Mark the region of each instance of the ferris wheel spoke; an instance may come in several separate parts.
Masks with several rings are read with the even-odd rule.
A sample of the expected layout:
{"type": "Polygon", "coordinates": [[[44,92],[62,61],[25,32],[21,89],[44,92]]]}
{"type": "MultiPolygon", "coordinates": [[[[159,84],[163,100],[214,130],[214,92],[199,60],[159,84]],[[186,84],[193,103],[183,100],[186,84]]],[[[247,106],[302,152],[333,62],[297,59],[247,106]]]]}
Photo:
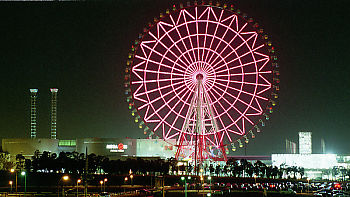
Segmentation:
{"type": "MultiPolygon", "coordinates": [[[[165,52],[165,54],[160,53],[159,51],[155,50],[152,48],[146,45],[141,44],[141,47],[147,48],[148,49],[154,53],[162,57],[163,60],[164,58],[169,61],[173,63],[183,69],[185,69],[185,66],[183,66],[175,61],[166,56],[167,54],[167,52],[165,52]]],[[[166,46],[159,40],[158,43],[161,43],[164,47],[168,47],[166,46]]],[[[174,55],[176,58],[176,54],[174,54],[171,50],[167,50],[174,55]]],[[[187,64],[185,63],[184,63],[180,58],[179,61],[185,65],[187,64]]],[[[149,57],[152,55],[149,55],[148,58],[149,60],[149,57]]],[[[160,62],[162,62],[161,60],[160,62]]],[[[177,70],[179,70],[178,68],[177,70]]]]}
{"type": "MultiPolygon", "coordinates": [[[[172,16],[170,15],[169,15],[172,22],[177,33],[179,37],[180,38],[182,38],[181,33],[180,33],[178,28],[177,23],[176,24],[172,16]]],[[[182,42],[182,44],[184,47],[187,52],[188,50],[188,49],[185,43],[184,44],[184,40],[182,39],[178,39],[182,42]]],[[[192,59],[191,55],[188,54],[191,61],[189,62],[196,62],[192,59]]],[[[178,20],[179,21],[181,13],[183,12],[181,10],[180,13],[178,20]]],[[[183,53],[185,53],[184,51],[183,53]]]]}
{"type": "Polygon", "coordinates": [[[201,62],[200,61],[200,52],[199,48],[200,49],[199,34],[198,19],[198,10],[196,9],[198,9],[196,6],[195,11],[195,18],[196,30],[197,44],[196,42],[197,46],[197,54],[198,52],[197,57],[197,61],[201,62]]]}
{"type": "MultiPolygon", "coordinates": [[[[260,110],[255,108],[256,107],[250,106],[252,105],[245,102],[237,97],[228,92],[225,93],[228,95],[232,98],[238,101],[244,105],[248,107],[246,108],[250,108],[258,112],[262,112],[260,110]]],[[[220,89],[223,91],[225,90],[222,90],[222,89],[218,87],[220,89]]],[[[229,103],[227,104],[231,104],[233,103],[229,103]]]]}
{"type": "MultiPolygon", "coordinates": [[[[221,117],[223,113],[220,113],[218,112],[216,106],[215,108],[213,103],[212,106],[213,104],[213,109],[215,112],[216,116],[214,116],[214,119],[218,119],[220,122],[223,128],[224,126],[225,128],[225,125],[223,121],[220,117],[220,115],[221,117]]],[[[221,104],[220,102],[217,102],[222,109],[224,112],[225,110],[225,109],[221,104]]],[[[215,98],[216,98],[211,91],[207,93],[210,94],[215,98]]],[[[217,93],[216,90],[215,92],[217,93]]]]}
{"type": "MultiPolygon", "coordinates": [[[[209,21],[210,20],[206,20],[206,25],[205,29],[204,40],[203,47],[206,47],[207,37],[208,27],[209,21]]],[[[204,57],[204,51],[205,51],[207,50],[203,50],[203,52],[201,56],[200,61],[202,61],[203,63],[204,57]]],[[[209,7],[205,10],[208,10],[207,13],[208,13],[207,18],[208,19],[209,19],[210,11],[209,13],[209,7]]],[[[205,12],[203,12],[203,14],[198,18],[201,18],[203,16],[205,12]]]]}
{"type": "MultiPolygon", "coordinates": [[[[155,110],[153,114],[158,114],[159,111],[163,109],[163,108],[167,106],[169,107],[170,110],[169,111],[163,118],[160,119],[163,119],[159,122],[158,123],[156,127],[154,128],[156,129],[162,124],[166,121],[165,120],[170,114],[172,112],[177,113],[173,111],[174,106],[173,108],[170,108],[169,105],[170,107],[169,103],[173,101],[176,97],[173,97],[169,100],[167,101],[163,98],[166,96],[162,96],[163,102],[164,100],[164,105],[163,105],[157,109],[155,110]]],[[[178,93],[180,94],[187,89],[185,88],[184,88],[178,93]]],[[[180,85],[177,89],[181,88],[183,86],[185,85],[182,85],[181,87],[180,85]]],[[[178,98],[180,99],[176,102],[180,102],[182,98],[178,98]]],[[[151,117],[154,115],[149,116],[151,117]]],[[[169,93],[168,91],[167,95],[169,93]]],[[[158,97],[157,100],[159,100],[158,97]]]]}
{"type": "MultiPolygon", "coordinates": [[[[211,56],[208,60],[206,59],[205,61],[210,63],[215,61],[218,57],[218,56],[212,61],[211,61],[213,57],[213,55],[211,55],[211,56]]],[[[215,49],[213,50],[216,51],[217,51],[222,42],[222,39],[219,39],[219,43],[217,44],[215,49]]],[[[226,47],[223,48],[225,49],[221,50],[221,54],[229,45],[231,48],[231,44],[230,46],[231,42],[235,39],[232,39],[227,45],[226,43],[226,47]]],[[[222,37],[223,38],[225,37],[227,33],[230,29],[231,28],[226,27],[226,29],[222,37]]],[[[229,23],[229,27],[231,26],[234,20],[235,19],[231,20],[230,25],[229,23]]],[[[235,33],[237,34],[240,32],[235,33]]]]}
{"type": "Polygon", "coordinates": [[[228,89],[234,90],[238,92],[241,92],[254,97],[267,101],[268,99],[264,97],[258,96],[260,95],[255,94],[245,91],[244,91],[240,89],[235,88],[230,86],[227,86],[228,89]]]}
{"type": "MultiPolygon", "coordinates": [[[[175,118],[175,119],[171,125],[171,128],[173,128],[178,118],[180,117],[185,118],[183,117],[182,117],[181,113],[180,113],[185,105],[184,103],[186,102],[186,103],[188,102],[188,98],[189,98],[191,94],[190,95],[190,91],[186,90],[188,91],[185,91],[186,89],[184,89],[179,93],[181,94],[184,90],[185,92],[186,93],[183,93],[181,97],[174,105],[169,112],[164,118],[165,119],[172,113],[176,113],[174,109],[180,104],[182,104],[181,110],[177,114],[178,114],[175,118]],[[185,102],[181,102],[187,94],[188,94],[188,96],[186,100],[185,98],[185,102]]],[[[167,132],[167,133],[164,138],[168,138],[168,137],[170,133],[171,129],[170,128],[167,132]]]]}
{"type": "MultiPolygon", "coordinates": [[[[217,71],[216,73],[229,72],[230,70],[234,70],[238,68],[242,68],[248,66],[253,66],[255,67],[257,63],[264,61],[266,62],[269,60],[267,59],[262,59],[258,60],[255,61],[251,62],[250,62],[236,66],[224,69],[224,70],[217,71]]],[[[262,73],[264,72],[260,72],[260,71],[257,73],[262,73]]],[[[218,75],[221,76],[223,75],[218,75]]],[[[232,74],[231,75],[232,77],[232,74]]]]}
{"type": "Polygon", "coordinates": [[[270,87],[270,84],[255,83],[249,82],[240,81],[232,80],[222,79],[218,78],[215,80],[220,81],[227,82],[231,82],[243,84],[252,85],[257,86],[270,87]]]}
{"type": "MultiPolygon", "coordinates": [[[[237,57],[235,59],[231,60],[225,64],[227,64],[227,65],[232,63],[237,60],[240,62],[240,65],[235,67],[230,68],[231,70],[239,67],[243,67],[242,64],[241,60],[240,59],[245,56],[249,54],[253,54],[251,53],[263,47],[265,45],[260,45],[260,46],[256,48],[241,55],[240,56],[236,55],[237,57]]],[[[265,61],[269,59],[267,58],[263,58],[263,59],[256,61],[253,62],[256,63],[261,61],[265,61]]],[[[219,63],[220,62],[217,62],[215,66],[219,63]]],[[[220,69],[220,67],[216,68],[219,69],[220,69]]]]}
{"type": "MultiPolygon", "coordinates": [[[[133,81],[132,84],[141,84],[154,83],[161,82],[165,82],[169,81],[169,79],[148,79],[150,80],[138,81],[133,81]]],[[[183,79],[183,77],[179,78],[170,78],[170,81],[184,80],[183,79]]]]}
{"type": "MultiPolygon", "coordinates": [[[[218,102],[218,103],[222,108],[223,109],[224,109],[225,114],[228,116],[231,121],[231,124],[233,124],[237,127],[240,127],[235,123],[238,121],[234,121],[232,117],[228,112],[232,107],[239,115],[240,113],[240,117],[242,117],[246,119],[250,122],[253,123],[251,120],[246,117],[244,113],[243,113],[235,107],[235,105],[230,102],[224,97],[220,98],[226,102],[226,103],[230,105],[230,107],[228,108],[223,107],[221,103],[222,102],[218,102]]],[[[213,91],[216,91],[214,88],[213,91]]]]}
{"type": "MultiPolygon", "coordinates": [[[[191,46],[191,49],[195,48],[194,47],[192,42],[191,35],[189,31],[188,25],[189,21],[187,21],[185,13],[193,19],[195,18],[189,13],[185,10],[182,10],[182,15],[185,22],[184,21],[184,25],[186,28],[187,33],[189,42],[191,46]]],[[[194,62],[196,62],[197,61],[196,56],[194,51],[192,51],[193,53],[194,62]]]]}
{"type": "MultiPolygon", "coordinates": [[[[152,70],[141,69],[133,68],[133,72],[137,72],[136,71],[144,73],[153,73],[157,74],[172,75],[183,76],[183,74],[176,73],[172,72],[172,73],[160,71],[152,70]]],[[[171,69],[173,68],[167,65],[163,64],[162,64],[158,62],[156,62],[152,60],[148,60],[148,61],[159,65],[167,68],[171,69]]],[[[184,72],[182,70],[176,69],[180,72],[184,72]]]]}
{"type": "MultiPolygon", "coordinates": [[[[215,37],[218,37],[216,36],[219,25],[222,19],[223,13],[223,9],[220,14],[220,16],[216,23],[216,27],[213,35],[211,36],[213,37],[208,48],[212,49],[212,45],[215,37]]],[[[208,52],[204,60],[204,62],[208,62],[207,60],[208,56],[208,52]]]]}
{"type": "MultiPolygon", "coordinates": [[[[237,51],[243,46],[247,46],[248,49],[249,47],[249,52],[253,51],[252,50],[248,44],[248,40],[249,42],[252,38],[256,38],[257,36],[257,34],[255,33],[247,39],[243,39],[241,35],[238,34],[243,34],[250,33],[252,32],[248,32],[240,33],[247,24],[246,23],[244,27],[242,27],[242,28],[226,46],[222,51],[222,52],[226,50],[228,48],[226,47],[231,47],[231,43],[237,38],[237,35],[240,39],[241,40],[245,40],[233,50],[224,57],[223,57],[221,61],[224,59],[227,59],[233,53],[235,53],[237,57],[238,56],[237,51]]],[[[217,58],[216,58],[211,62],[215,62],[217,58]]],[[[219,64],[220,62],[220,61],[216,63],[219,64]]],[[[255,43],[252,45],[255,46],[255,43]]]]}
{"type": "MultiPolygon", "coordinates": [[[[137,96],[141,96],[146,95],[159,91],[163,89],[168,89],[166,88],[172,87],[172,84],[170,84],[159,88],[155,88],[148,90],[147,91],[146,87],[144,92],[136,93],[137,92],[139,91],[135,91],[135,93],[134,95],[137,96]]],[[[177,85],[185,82],[181,81],[178,81],[180,82],[172,83],[176,85],[177,85]]]]}
{"type": "Polygon", "coordinates": [[[154,92],[158,92],[157,91],[161,92],[161,90],[170,88],[171,87],[174,85],[183,84],[178,87],[179,88],[173,89],[175,91],[169,91],[163,95],[154,99],[148,99],[151,101],[148,103],[146,103],[142,105],[138,108],[140,110],[147,106],[149,106],[158,101],[163,97],[167,96],[177,90],[184,86],[185,86],[183,81],[182,81],[175,83],[171,84],[161,87],[160,87],[156,89],[147,90],[141,93],[135,95],[139,97],[144,95],[148,95],[154,92]]]}
{"type": "MultiPolygon", "coordinates": [[[[168,47],[162,42],[161,41],[161,39],[159,39],[159,42],[161,42],[162,45],[166,48],[171,51],[170,48],[172,48],[172,46],[176,46],[175,47],[178,51],[178,53],[179,51],[181,55],[182,54],[185,52],[181,50],[177,44],[179,41],[177,42],[175,42],[171,36],[170,37],[169,32],[172,32],[170,31],[168,32],[166,32],[165,35],[171,40],[173,44],[169,47],[168,47]]],[[[187,64],[180,59],[182,58],[178,58],[184,65],[191,64],[191,61],[188,60],[186,56],[183,56],[185,60],[187,63],[187,64]]],[[[177,55],[172,52],[171,53],[176,57],[177,55]]],[[[176,26],[173,26],[173,28],[176,28],[176,26]]],[[[166,30],[162,27],[165,32],[166,30]]],[[[162,38],[164,37],[163,35],[162,38]]]]}

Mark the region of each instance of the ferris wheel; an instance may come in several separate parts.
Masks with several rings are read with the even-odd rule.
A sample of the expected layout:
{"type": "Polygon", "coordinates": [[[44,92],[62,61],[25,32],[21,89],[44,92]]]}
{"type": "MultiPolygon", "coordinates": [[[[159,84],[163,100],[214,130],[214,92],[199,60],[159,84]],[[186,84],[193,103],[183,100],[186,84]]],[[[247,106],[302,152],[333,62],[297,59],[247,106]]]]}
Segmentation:
{"type": "Polygon", "coordinates": [[[177,147],[176,159],[192,159],[196,161],[202,161],[207,159],[226,160],[226,155],[230,147],[233,151],[249,142],[249,138],[255,138],[255,132],[260,132],[260,126],[264,126],[264,121],[270,118],[268,114],[272,113],[277,95],[279,79],[278,65],[276,61],[275,50],[264,31],[253,19],[248,17],[232,6],[207,4],[189,4],[185,6],[181,4],[178,8],[174,5],[172,10],[168,10],[148,26],[132,46],[127,63],[125,81],[127,100],[135,120],[149,137],[155,136],[161,138],[177,147]]]}

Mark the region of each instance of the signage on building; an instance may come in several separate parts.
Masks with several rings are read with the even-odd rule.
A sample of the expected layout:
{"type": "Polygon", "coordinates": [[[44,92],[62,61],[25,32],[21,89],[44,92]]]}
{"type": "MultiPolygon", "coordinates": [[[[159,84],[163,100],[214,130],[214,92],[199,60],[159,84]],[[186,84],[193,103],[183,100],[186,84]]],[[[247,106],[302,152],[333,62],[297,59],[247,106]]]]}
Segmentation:
{"type": "Polygon", "coordinates": [[[121,143],[117,144],[108,144],[106,145],[106,149],[109,149],[111,153],[112,152],[125,152],[125,151],[128,147],[128,146],[121,143]]]}

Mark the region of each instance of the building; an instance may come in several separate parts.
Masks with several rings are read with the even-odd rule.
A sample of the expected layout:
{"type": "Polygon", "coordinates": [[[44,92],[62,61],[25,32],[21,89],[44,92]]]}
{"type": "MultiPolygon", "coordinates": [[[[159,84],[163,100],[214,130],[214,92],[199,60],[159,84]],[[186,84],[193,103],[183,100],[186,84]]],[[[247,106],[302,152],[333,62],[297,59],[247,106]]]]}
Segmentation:
{"type": "Polygon", "coordinates": [[[31,110],[30,119],[30,131],[31,131],[30,135],[32,139],[34,139],[36,138],[37,120],[37,112],[36,105],[37,99],[38,89],[30,89],[31,97],[31,101],[30,112],[31,110]]]}
{"type": "Polygon", "coordinates": [[[305,174],[304,176],[314,179],[328,179],[337,178],[338,175],[334,174],[334,169],[343,168],[350,168],[350,156],[346,155],[329,154],[325,154],[325,143],[322,138],[321,144],[322,154],[312,154],[312,132],[299,132],[299,154],[272,154],[271,158],[273,166],[281,167],[282,166],[286,167],[290,167],[294,166],[300,168],[304,168],[305,174]]]}
{"type": "Polygon", "coordinates": [[[51,93],[51,139],[56,139],[57,137],[57,97],[58,89],[56,88],[52,88],[50,89],[51,93]]]}
{"type": "Polygon", "coordinates": [[[112,159],[120,159],[133,157],[152,158],[158,158],[167,159],[175,156],[176,148],[172,145],[160,139],[140,139],[118,138],[87,138],[72,140],[47,139],[41,138],[31,139],[19,138],[13,139],[2,139],[2,150],[11,154],[11,161],[16,161],[16,154],[22,154],[25,158],[30,159],[36,151],[42,152],[46,151],[58,154],[61,152],[71,152],[86,153],[106,156],[112,159]]]}

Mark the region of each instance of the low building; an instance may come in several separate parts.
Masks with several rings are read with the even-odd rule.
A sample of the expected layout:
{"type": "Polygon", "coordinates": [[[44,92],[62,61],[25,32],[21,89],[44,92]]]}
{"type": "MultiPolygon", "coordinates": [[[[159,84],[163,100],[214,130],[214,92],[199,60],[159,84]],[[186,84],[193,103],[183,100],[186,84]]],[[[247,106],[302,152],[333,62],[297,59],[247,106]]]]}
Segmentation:
{"type": "Polygon", "coordinates": [[[34,156],[35,151],[39,150],[40,152],[47,151],[49,152],[58,154],[59,152],[58,145],[59,141],[58,139],[36,138],[32,139],[26,138],[15,138],[11,139],[2,139],[2,149],[4,152],[8,152],[10,154],[10,158],[11,162],[16,160],[16,155],[21,154],[27,159],[29,159],[33,156],[34,156]]]}
{"type": "MultiPolygon", "coordinates": [[[[165,159],[175,157],[176,148],[172,145],[160,139],[140,139],[118,138],[85,138],[73,140],[65,140],[36,138],[32,139],[15,138],[13,139],[2,139],[2,147],[3,151],[8,152],[11,156],[11,161],[15,161],[18,154],[22,154],[26,159],[30,159],[36,151],[42,152],[46,151],[58,154],[61,152],[71,152],[75,151],[79,153],[86,153],[90,154],[93,153],[97,155],[102,155],[110,158],[111,159],[118,159],[134,157],[151,158],[161,158],[165,159]]],[[[175,141],[171,142],[175,144],[175,141]]]]}

